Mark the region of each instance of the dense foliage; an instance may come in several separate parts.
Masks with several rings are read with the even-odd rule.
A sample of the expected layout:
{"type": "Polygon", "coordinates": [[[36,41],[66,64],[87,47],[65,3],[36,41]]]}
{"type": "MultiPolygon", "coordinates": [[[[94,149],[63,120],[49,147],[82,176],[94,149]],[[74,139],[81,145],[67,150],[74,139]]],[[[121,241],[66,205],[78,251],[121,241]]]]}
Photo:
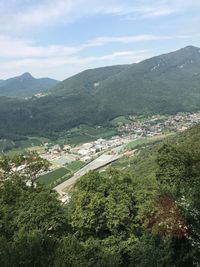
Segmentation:
{"type": "Polygon", "coordinates": [[[200,125],[192,129],[164,143],[152,145],[143,150],[134,159],[129,161],[129,167],[122,171],[114,169],[110,169],[103,173],[91,172],[81,178],[70,192],[71,198],[68,203],[63,204],[59,201],[55,192],[44,188],[37,184],[37,176],[41,170],[48,168],[47,162],[42,160],[35,155],[26,155],[12,159],[5,157],[0,160],[0,266],[58,266],[109,267],[156,266],[177,267],[200,266],[200,203],[199,199],[200,183],[200,125]],[[18,170],[20,165],[24,166],[23,170],[18,170]]]}

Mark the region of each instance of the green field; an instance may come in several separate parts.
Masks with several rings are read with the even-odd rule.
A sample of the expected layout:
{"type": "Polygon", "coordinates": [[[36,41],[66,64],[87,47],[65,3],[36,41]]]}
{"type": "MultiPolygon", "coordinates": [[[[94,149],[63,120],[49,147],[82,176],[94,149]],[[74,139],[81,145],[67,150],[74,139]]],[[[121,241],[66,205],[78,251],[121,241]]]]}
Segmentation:
{"type": "Polygon", "coordinates": [[[62,145],[65,144],[70,144],[75,146],[84,143],[94,141],[100,138],[103,138],[108,139],[115,135],[119,134],[115,127],[107,127],[99,126],[93,127],[85,125],[81,125],[81,126],[74,128],[69,131],[65,131],[60,133],[56,137],[54,141],[52,141],[46,138],[42,137],[25,137],[24,140],[15,141],[7,140],[0,140],[0,154],[4,153],[10,156],[18,155],[24,153],[29,148],[42,146],[45,142],[62,145]]]}
{"type": "Polygon", "coordinates": [[[118,126],[131,123],[133,121],[129,119],[128,116],[121,116],[119,117],[118,117],[114,119],[110,122],[112,124],[110,125],[117,126],[118,126]]]}
{"type": "Polygon", "coordinates": [[[0,154],[5,154],[9,156],[19,155],[25,152],[29,148],[38,146],[38,147],[43,145],[45,142],[49,142],[47,138],[39,137],[27,137],[27,139],[17,141],[5,140],[0,140],[0,154]]]}
{"type": "Polygon", "coordinates": [[[66,167],[69,171],[74,172],[78,170],[86,164],[82,161],[74,161],[74,162],[67,164],[66,163],[66,167]]]}
{"type": "Polygon", "coordinates": [[[40,183],[52,188],[65,181],[70,178],[73,174],[75,172],[85,165],[85,163],[81,161],[75,161],[71,163],[66,165],[66,167],[63,167],[56,170],[48,173],[39,177],[38,179],[39,183],[40,183]]]}
{"type": "Polygon", "coordinates": [[[20,147],[18,148],[13,148],[8,151],[4,152],[1,150],[0,155],[1,156],[2,155],[6,155],[12,157],[16,155],[20,155],[24,153],[25,151],[25,149],[20,147]]]}
{"type": "Polygon", "coordinates": [[[132,150],[140,146],[155,142],[159,141],[169,136],[173,135],[173,133],[168,133],[170,134],[164,134],[156,136],[150,137],[149,137],[142,139],[130,142],[126,147],[127,150],[132,150]]]}
{"type": "Polygon", "coordinates": [[[62,145],[63,144],[68,143],[72,145],[77,145],[88,142],[94,141],[100,138],[103,138],[108,139],[115,135],[117,135],[119,134],[117,130],[115,128],[111,127],[91,127],[86,125],[82,125],[79,127],[74,128],[67,132],[62,133],[59,137],[59,138],[54,142],[62,145]]]}
{"type": "Polygon", "coordinates": [[[60,179],[64,176],[68,174],[72,175],[71,174],[70,171],[65,168],[60,168],[56,170],[48,173],[39,177],[38,180],[41,183],[45,185],[49,185],[56,181],[60,179]]]}
{"type": "Polygon", "coordinates": [[[138,147],[138,146],[146,144],[151,142],[153,141],[147,138],[145,139],[143,139],[135,141],[130,142],[126,147],[128,150],[132,150],[138,147]]]}

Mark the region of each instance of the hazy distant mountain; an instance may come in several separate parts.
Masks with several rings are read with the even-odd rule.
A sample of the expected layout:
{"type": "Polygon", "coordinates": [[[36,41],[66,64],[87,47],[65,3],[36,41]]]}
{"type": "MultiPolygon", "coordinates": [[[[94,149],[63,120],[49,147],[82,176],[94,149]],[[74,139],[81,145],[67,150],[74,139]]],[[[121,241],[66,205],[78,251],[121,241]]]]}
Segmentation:
{"type": "Polygon", "coordinates": [[[134,114],[153,114],[162,113],[171,114],[183,111],[195,111],[200,109],[200,48],[189,46],[174,52],[152,58],[136,64],[121,66],[115,66],[89,70],[83,72],[65,80],[52,89],[50,95],[40,98],[14,102],[8,99],[0,99],[0,129],[6,133],[9,131],[22,134],[31,133],[36,133],[45,134],[54,131],[60,131],[78,125],[82,123],[95,124],[105,123],[111,119],[121,115],[134,114]]]}
{"type": "Polygon", "coordinates": [[[58,83],[58,81],[53,79],[47,78],[43,78],[37,79],[33,77],[30,73],[25,73],[20,76],[19,76],[5,80],[0,80],[0,96],[19,97],[29,97],[35,94],[43,92],[47,92],[47,91],[58,83]]]}

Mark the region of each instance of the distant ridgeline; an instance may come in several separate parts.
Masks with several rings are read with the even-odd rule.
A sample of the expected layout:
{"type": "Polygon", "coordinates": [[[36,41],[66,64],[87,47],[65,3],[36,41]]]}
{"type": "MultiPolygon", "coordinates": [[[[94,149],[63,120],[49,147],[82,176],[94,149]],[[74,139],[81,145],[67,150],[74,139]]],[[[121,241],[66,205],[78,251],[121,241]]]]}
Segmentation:
{"type": "MultiPolygon", "coordinates": [[[[80,124],[88,124],[92,125],[105,123],[110,120],[118,116],[130,114],[173,114],[178,112],[195,111],[200,109],[200,49],[195,47],[189,46],[174,52],[152,58],[136,64],[106,67],[95,69],[85,71],[59,83],[48,92],[48,95],[41,97],[36,97],[25,100],[0,97],[0,134],[6,136],[7,133],[22,135],[32,134],[47,135],[51,132],[57,132],[74,127],[80,124]]],[[[1,92],[2,81],[0,87],[1,92]]]]}
{"type": "Polygon", "coordinates": [[[53,79],[47,78],[43,78],[37,79],[33,77],[30,73],[25,73],[20,76],[15,77],[5,80],[0,80],[0,96],[17,97],[21,97],[25,98],[26,97],[30,97],[36,94],[39,96],[43,94],[48,92],[49,89],[58,84],[58,81],[53,79]]]}

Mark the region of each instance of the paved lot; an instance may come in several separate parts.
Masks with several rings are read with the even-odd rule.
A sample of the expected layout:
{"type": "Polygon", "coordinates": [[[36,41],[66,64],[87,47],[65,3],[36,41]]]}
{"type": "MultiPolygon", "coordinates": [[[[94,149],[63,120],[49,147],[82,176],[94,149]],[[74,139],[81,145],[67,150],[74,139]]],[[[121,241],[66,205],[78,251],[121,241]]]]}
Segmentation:
{"type": "Polygon", "coordinates": [[[65,155],[60,157],[52,161],[53,163],[61,166],[65,165],[66,163],[70,163],[74,161],[75,159],[76,161],[76,157],[75,155],[67,154],[65,155]]]}

